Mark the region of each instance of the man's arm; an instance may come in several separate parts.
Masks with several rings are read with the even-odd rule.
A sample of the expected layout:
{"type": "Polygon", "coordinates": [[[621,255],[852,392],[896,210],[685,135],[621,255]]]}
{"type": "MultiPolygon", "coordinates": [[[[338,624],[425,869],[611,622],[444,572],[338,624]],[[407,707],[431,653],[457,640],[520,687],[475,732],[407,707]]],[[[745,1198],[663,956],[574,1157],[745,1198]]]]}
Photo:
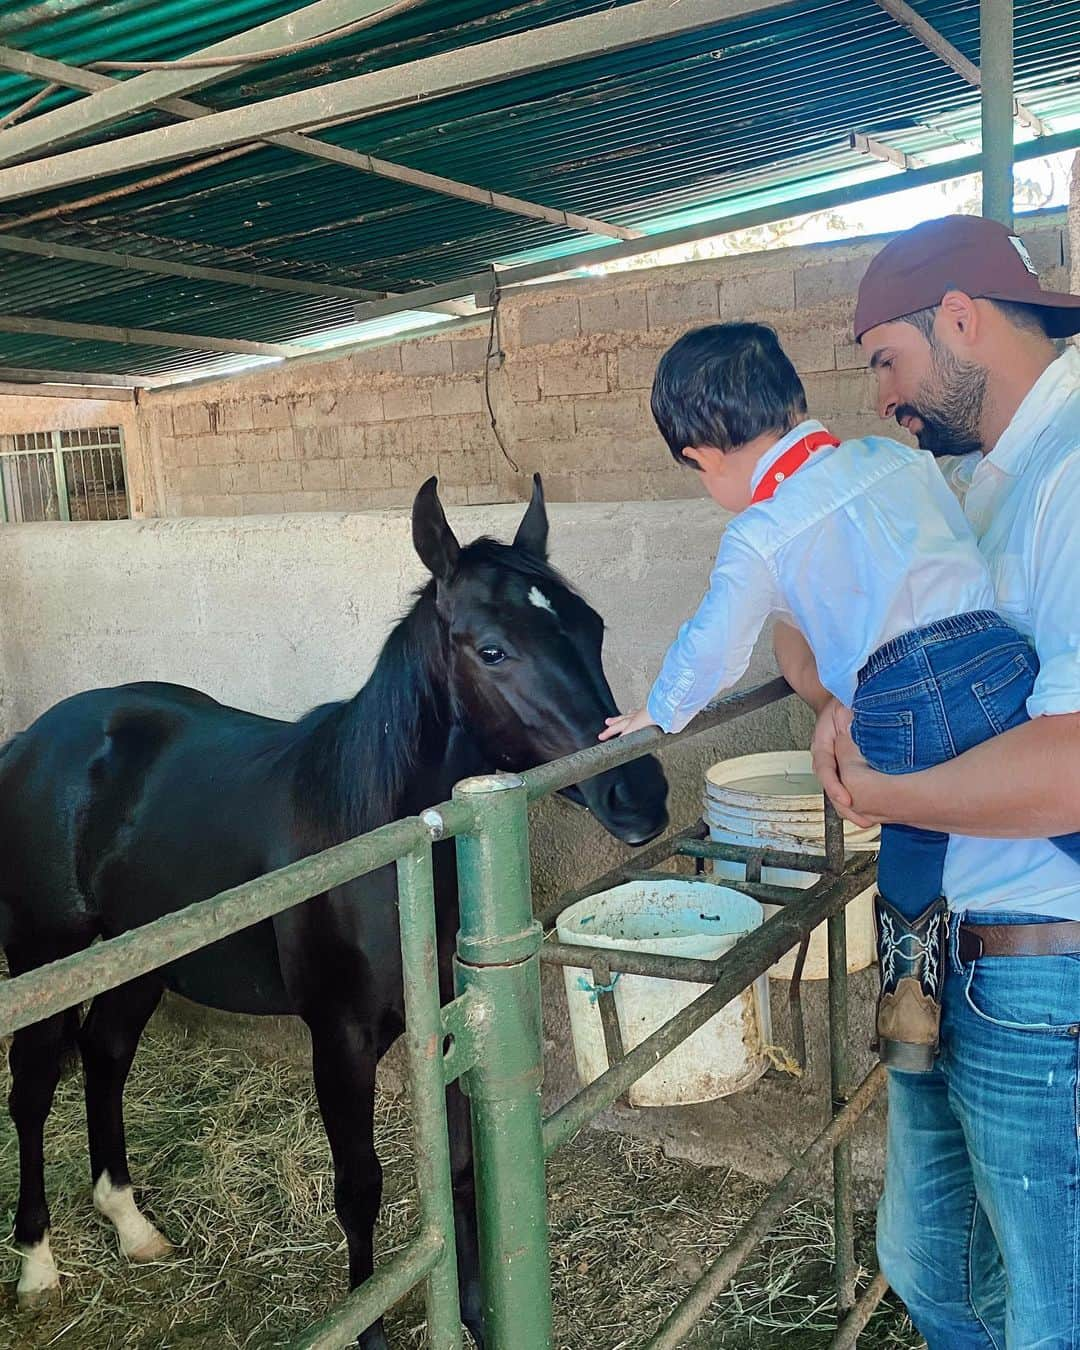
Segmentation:
{"type": "Polygon", "coordinates": [[[902,823],[921,828],[958,834],[1006,838],[1047,838],[1080,830],[1080,713],[1042,716],[987,741],[960,756],[926,771],[902,775],[881,775],[868,767],[846,731],[837,732],[836,754],[843,783],[849,792],[853,811],[864,820],[881,823],[902,823]]]}

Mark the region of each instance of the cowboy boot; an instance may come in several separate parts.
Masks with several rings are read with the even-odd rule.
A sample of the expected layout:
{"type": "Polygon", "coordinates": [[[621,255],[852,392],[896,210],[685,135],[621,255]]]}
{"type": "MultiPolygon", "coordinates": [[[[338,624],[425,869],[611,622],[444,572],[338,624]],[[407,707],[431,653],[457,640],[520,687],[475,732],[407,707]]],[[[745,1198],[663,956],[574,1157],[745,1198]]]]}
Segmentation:
{"type": "Polygon", "coordinates": [[[920,1074],[931,1070],[938,1047],[941,1010],[940,999],[944,968],[947,904],[941,897],[915,919],[908,919],[879,894],[874,901],[881,988],[876,1015],[877,1040],[875,1046],[883,1063],[891,1068],[920,1074]]]}

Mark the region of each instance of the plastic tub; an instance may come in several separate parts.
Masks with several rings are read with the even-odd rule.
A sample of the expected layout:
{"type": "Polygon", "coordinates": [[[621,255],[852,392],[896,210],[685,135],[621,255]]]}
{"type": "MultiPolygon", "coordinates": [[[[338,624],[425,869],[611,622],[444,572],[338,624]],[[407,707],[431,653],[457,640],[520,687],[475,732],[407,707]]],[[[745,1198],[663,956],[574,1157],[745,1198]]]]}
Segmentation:
{"type": "MultiPolygon", "coordinates": [[[[569,906],[556,922],[560,941],[580,946],[715,959],[763,922],[762,906],[752,899],[719,885],[688,881],[638,882],[624,884],[569,906]]],[[[630,1087],[629,1100],[633,1106],[671,1106],[712,1100],[741,1090],[757,1080],[769,1065],[762,1048],[771,1041],[767,981],[763,976],[630,1087]]],[[[709,988],[705,985],[615,973],[611,979],[624,1048],[629,1051],[709,988]]],[[[589,969],[563,967],[578,1074],[587,1084],[609,1067],[596,992],[589,969]]]]}

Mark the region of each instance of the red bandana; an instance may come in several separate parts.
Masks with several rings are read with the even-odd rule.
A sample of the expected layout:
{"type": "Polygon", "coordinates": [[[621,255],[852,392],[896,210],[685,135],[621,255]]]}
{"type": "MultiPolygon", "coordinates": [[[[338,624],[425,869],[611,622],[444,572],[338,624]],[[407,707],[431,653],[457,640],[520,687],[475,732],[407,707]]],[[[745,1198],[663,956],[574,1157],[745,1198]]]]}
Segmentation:
{"type": "Polygon", "coordinates": [[[780,484],[803,466],[814,452],[826,446],[837,447],[841,441],[826,430],[813,432],[802,438],[785,451],[769,469],[752,496],[752,505],[772,497],[780,484]]]}

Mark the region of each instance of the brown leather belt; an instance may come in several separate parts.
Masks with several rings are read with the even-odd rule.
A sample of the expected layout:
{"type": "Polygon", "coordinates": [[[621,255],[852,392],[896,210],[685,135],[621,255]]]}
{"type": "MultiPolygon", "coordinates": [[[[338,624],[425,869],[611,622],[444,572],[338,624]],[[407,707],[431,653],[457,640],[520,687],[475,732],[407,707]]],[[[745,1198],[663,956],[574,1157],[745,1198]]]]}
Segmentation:
{"type": "Polygon", "coordinates": [[[961,962],[970,962],[979,957],[1010,956],[1038,956],[1072,954],[1080,954],[1080,921],[1056,921],[1038,924],[1015,924],[981,925],[964,922],[959,927],[958,951],[961,962]]]}

